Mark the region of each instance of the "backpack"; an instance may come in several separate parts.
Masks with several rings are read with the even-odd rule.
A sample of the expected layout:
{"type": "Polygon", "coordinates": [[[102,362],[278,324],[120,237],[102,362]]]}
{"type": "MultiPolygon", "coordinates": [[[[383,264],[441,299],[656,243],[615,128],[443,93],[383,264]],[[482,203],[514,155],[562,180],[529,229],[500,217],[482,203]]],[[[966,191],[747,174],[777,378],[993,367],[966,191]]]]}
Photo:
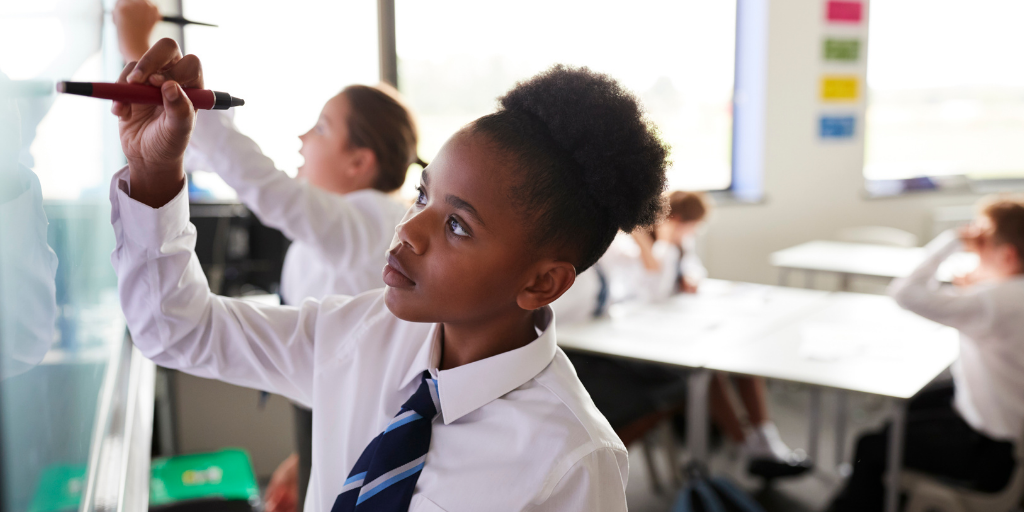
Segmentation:
{"type": "Polygon", "coordinates": [[[709,478],[701,475],[693,475],[685,486],[680,491],[671,512],[764,512],[766,511],[736,484],[727,478],[722,476],[709,478]]]}

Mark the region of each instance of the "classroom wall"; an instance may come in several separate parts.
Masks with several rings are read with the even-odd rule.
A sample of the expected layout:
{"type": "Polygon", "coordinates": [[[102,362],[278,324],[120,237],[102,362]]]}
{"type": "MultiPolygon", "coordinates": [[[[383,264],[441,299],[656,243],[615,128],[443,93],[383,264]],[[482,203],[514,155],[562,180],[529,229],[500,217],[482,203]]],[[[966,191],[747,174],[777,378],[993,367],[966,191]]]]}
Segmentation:
{"type": "MultiPolygon", "coordinates": [[[[850,226],[877,225],[891,226],[912,232],[925,241],[931,236],[933,213],[935,207],[972,204],[979,195],[928,192],[892,198],[868,199],[863,192],[863,140],[860,134],[851,141],[822,143],[817,137],[817,121],[823,108],[818,98],[819,77],[826,70],[821,58],[821,41],[826,30],[834,30],[823,23],[825,2],[821,0],[769,0],[767,58],[764,171],[765,198],[762,203],[750,205],[720,205],[704,238],[701,251],[711,276],[717,278],[775,284],[778,274],[769,264],[769,253],[810,240],[831,238],[839,229],[850,226]]],[[[861,103],[852,109],[862,113],[861,103]]]]}

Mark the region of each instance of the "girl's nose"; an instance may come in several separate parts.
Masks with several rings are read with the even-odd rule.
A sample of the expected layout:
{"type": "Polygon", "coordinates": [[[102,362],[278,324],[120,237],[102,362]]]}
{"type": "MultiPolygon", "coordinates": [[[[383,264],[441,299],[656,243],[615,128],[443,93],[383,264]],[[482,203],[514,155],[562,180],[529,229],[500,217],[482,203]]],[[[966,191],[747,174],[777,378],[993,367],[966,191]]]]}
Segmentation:
{"type": "Polygon", "coordinates": [[[416,212],[411,209],[406,215],[404,219],[396,227],[396,238],[404,245],[411,249],[413,253],[420,255],[424,253],[427,248],[429,239],[428,229],[429,221],[431,214],[425,210],[416,212]]]}

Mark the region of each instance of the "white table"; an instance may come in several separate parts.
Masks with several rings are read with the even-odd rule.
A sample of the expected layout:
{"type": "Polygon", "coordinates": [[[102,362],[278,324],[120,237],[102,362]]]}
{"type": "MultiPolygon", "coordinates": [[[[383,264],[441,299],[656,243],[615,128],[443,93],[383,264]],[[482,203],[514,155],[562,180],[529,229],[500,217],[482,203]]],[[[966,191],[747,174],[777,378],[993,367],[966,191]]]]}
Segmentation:
{"type": "MultiPolygon", "coordinates": [[[[565,348],[691,369],[687,419],[689,444],[693,459],[703,463],[707,457],[707,391],[712,370],[785,380],[826,388],[875,394],[895,399],[893,427],[890,431],[889,480],[886,510],[896,511],[906,402],[957,359],[958,350],[957,331],[933,323],[902,310],[887,297],[848,293],[837,293],[709,280],[698,295],[680,295],[656,306],[622,306],[612,309],[610,318],[559,328],[559,344],[565,348]]],[[[810,453],[816,450],[819,425],[817,393],[812,395],[810,453]]]]}
{"type": "MultiPolygon", "coordinates": [[[[910,248],[858,243],[826,241],[812,241],[772,253],[770,257],[771,265],[780,268],[779,285],[787,283],[789,272],[794,270],[803,272],[809,288],[815,272],[826,272],[839,274],[841,278],[841,289],[847,289],[851,276],[865,276],[887,278],[897,278],[909,275],[926,257],[925,248],[917,247],[910,248]]],[[[951,280],[953,275],[965,273],[977,265],[976,255],[961,253],[951,258],[940,267],[938,276],[945,281],[951,280]]]]}
{"type": "MultiPolygon", "coordinates": [[[[841,293],[832,294],[808,315],[764,337],[732,350],[717,351],[705,364],[705,369],[792,381],[816,386],[811,403],[811,437],[808,450],[812,460],[816,455],[818,441],[820,396],[816,389],[825,388],[874,394],[894,399],[893,426],[889,431],[888,476],[886,510],[897,510],[906,402],[932,381],[956,360],[959,348],[957,331],[924,319],[901,309],[887,296],[841,293]]],[[[845,406],[841,403],[837,420],[836,445],[837,461],[841,460],[845,435],[845,406]]]]}

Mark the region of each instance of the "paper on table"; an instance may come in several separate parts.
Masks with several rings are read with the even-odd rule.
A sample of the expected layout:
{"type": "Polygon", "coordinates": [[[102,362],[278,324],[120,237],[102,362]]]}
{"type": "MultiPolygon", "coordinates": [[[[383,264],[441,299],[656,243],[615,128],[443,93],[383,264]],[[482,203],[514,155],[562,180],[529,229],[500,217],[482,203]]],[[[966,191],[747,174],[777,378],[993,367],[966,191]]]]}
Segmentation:
{"type": "Polygon", "coordinates": [[[905,326],[879,324],[860,327],[855,327],[845,324],[820,322],[801,325],[801,343],[797,352],[803,358],[818,361],[835,361],[857,357],[865,357],[875,359],[895,359],[902,360],[915,355],[926,349],[921,342],[921,329],[911,329],[909,325],[905,326]]]}

